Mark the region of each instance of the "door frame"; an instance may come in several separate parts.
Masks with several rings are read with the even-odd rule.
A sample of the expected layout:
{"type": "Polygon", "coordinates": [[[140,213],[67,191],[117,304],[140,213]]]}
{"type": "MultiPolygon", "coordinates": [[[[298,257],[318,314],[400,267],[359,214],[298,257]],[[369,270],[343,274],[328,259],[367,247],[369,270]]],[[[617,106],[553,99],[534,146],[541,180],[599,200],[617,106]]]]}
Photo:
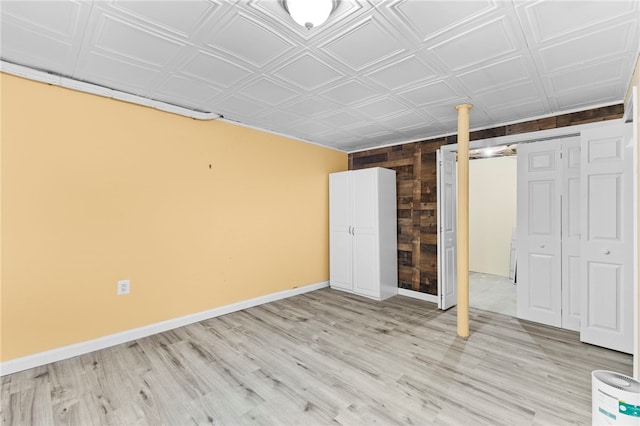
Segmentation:
{"type": "MultiPolygon", "coordinates": [[[[587,129],[617,126],[626,122],[632,121],[636,114],[631,113],[620,119],[578,125],[532,132],[471,141],[468,146],[470,150],[506,145],[516,144],[575,136],[580,136],[581,132],[587,129]]],[[[637,126],[633,126],[635,144],[633,144],[633,187],[632,191],[633,195],[632,203],[634,214],[634,235],[633,254],[635,260],[638,254],[638,160],[637,162],[639,137],[637,133],[637,126]]],[[[634,312],[635,324],[639,316],[638,296],[639,292],[638,287],[638,266],[636,263],[634,274],[634,312]]],[[[638,363],[638,339],[639,329],[634,334],[636,341],[634,347],[634,368],[638,363]]],[[[441,145],[440,150],[454,152],[458,152],[458,144],[441,145]]],[[[636,94],[637,88],[630,102],[630,110],[635,111],[638,106],[636,94]]],[[[439,270],[442,266],[441,262],[443,258],[440,251],[442,248],[438,244],[437,255],[437,262],[439,270]]],[[[438,215],[443,214],[445,206],[438,205],[438,215]]],[[[443,283],[439,283],[438,289],[443,288],[443,283]]],[[[634,375],[637,377],[638,372],[634,371],[634,375]]],[[[438,238],[440,238],[440,232],[438,228],[438,238]]],[[[438,185],[438,191],[442,190],[438,185]]],[[[438,299],[442,296],[438,294],[438,299]]]]}

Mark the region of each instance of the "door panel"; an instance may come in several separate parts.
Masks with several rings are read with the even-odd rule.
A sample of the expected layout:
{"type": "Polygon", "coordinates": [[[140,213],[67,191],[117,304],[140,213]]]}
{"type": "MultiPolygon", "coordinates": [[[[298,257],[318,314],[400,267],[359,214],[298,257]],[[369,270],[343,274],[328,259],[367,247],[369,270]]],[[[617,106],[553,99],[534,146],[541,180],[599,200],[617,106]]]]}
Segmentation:
{"type": "Polygon", "coordinates": [[[582,215],[581,270],[585,284],[581,308],[581,341],[628,353],[632,353],[634,328],[633,319],[633,221],[632,190],[633,186],[631,132],[630,125],[620,125],[589,130],[582,133],[583,151],[581,157],[581,189],[583,210],[582,215]]]}
{"type": "Polygon", "coordinates": [[[561,314],[562,297],[561,288],[561,247],[560,243],[561,221],[561,166],[560,159],[561,143],[557,140],[520,144],[518,149],[517,242],[517,262],[518,272],[517,295],[517,317],[559,327],[562,323],[561,314]]]}
{"type": "Polygon", "coordinates": [[[588,284],[589,288],[587,293],[591,296],[589,302],[589,311],[594,313],[588,317],[587,327],[596,328],[606,331],[616,331],[621,328],[620,313],[620,306],[622,302],[623,291],[622,275],[621,266],[604,263],[594,262],[589,262],[588,267],[590,280],[588,284]]]}
{"type": "Polygon", "coordinates": [[[562,328],[579,331],[580,327],[580,290],[582,283],[580,276],[580,217],[581,213],[580,176],[580,156],[581,150],[579,137],[562,138],[562,180],[563,184],[562,195],[562,307],[562,328]]]}
{"type": "Polygon", "coordinates": [[[530,210],[528,227],[530,236],[549,237],[553,237],[554,226],[556,219],[555,215],[557,208],[555,204],[557,191],[555,180],[541,180],[537,181],[529,182],[529,195],[528,206],[530,210]]]}
{"type": "Polygon", "coordinates": [[[337,232],[331,231],[330,262],[331,266],[330,271],[330,276],[331,286],[338,287],[343,289],[352,290],[352,238],[347,232],[337,232]]]}
{"type": "Polygon", "coordinates": [[[587,209],[588,219],[587,238],[592,241],[604,242],[609,241],[615,242],[620,240],[620,234],[622,207],[620,197],[622,175],[618,173],[610,173],[612,174],[590,175],[587,182],[587,194],[591,195],[587,201],[587,209]]]}
{"type": "Polygon", "coordinates": [[[355,215],[353,224],[357,225],[357,230],[359,233],[366,232],[371,233],[376,232],[377,220],[377,198],[376,169],[370,169],[368,170],[361,170],[353,174],[354,184],[358,190],[354,192],[355,207],[354,212],[355,215]]]}
{"type": "Polygon", "coordinates": [[[352,219],[349,214],[350,210],[349,200],[350,182],[350,177],[348,173],[344,172],[345,173],[336,173],[330,174],[329,178],[330,194],[330,225],[332,230],[340,230],[348,232],[348,227],[352,224],[352,219]]]}
{"type": "Polygon", "coordinates": [[[377,283],[379,279],[379,269],[376,236],[368,233],[363,234],[356,230],[354,237],[354,256],[353,287],[355,292],[375,297],[379,297],[377,289],[377,283]]]}
{"type": "Polygon", "coordinates": [[[456,206],[457,194],[456,184],[457,180],[456,169],[456,152],[438,151],[438,158],[439,164],[437,177],[438,181],[438,225],[439,229],[438,254],[438,303],[440,309],[448,309],[457,304],[457,224],[456,220],[457,210],[456,206]]]}
{"type": "Polygon", "coordinates": [[[554,273],[556,269],[555,260],[553,255],[533,253],[529,253],[529,272],[528,276],[529,292],[529,308],[533,310],[540,310],[543,314],[554,309],[553,296],[554,273]]]}

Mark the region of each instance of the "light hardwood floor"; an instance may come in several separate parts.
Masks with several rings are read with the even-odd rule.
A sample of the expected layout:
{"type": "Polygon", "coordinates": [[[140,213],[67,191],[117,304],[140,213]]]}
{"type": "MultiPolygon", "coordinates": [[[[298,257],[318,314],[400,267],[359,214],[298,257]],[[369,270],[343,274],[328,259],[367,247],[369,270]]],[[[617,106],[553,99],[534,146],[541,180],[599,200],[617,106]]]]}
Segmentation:
{"type": "Polygon", "coordinates": [[[597,368],[631,374],[631,356],[580,343],[576,333],[522,321],[504,315],[471,309],[471,335],[466,341],[456,337],[455,309],[443,312],[430,303],[398,296],[381,303],[329,289],[325,289],[256,307],[78,357],[2,377],[2,425],[38,425],[61,424],[84,425],[196,425],[215,424],[318,425],[333,424],[356,425],[386,424],[443,425],[554,425],[591,423],[591,371],[597,368]]]}

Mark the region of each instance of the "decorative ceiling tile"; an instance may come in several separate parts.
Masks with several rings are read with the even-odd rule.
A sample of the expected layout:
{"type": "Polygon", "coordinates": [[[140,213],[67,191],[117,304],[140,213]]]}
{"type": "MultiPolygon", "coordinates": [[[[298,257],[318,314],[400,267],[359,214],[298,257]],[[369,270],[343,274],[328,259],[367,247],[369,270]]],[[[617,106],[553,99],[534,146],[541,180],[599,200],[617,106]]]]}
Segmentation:
{"type": "Polygon", "coordinates": [[[0,14],[7,15],[16,18],[28,26],[50,32],[64,38],[73,37],[77,32],[80,18],[81,6],[78,2],[30,1],[3,1],[0,8],[0,14]]]}
{"type": "MultiPolygon", "coordinates": [[[[457,122],[457,115],[456,106],[462,104],[474,104],[474,100],[467,97],[456,97],[445,101],[423,107],[417,110],[420,112],[434,118],[433,122],[441,122],[448,119],[453,119],[457,122]]],[[[474,106],[472,115],[475,117],[478,113],[478,107],[474,106]]]]}
{"type": "Polygon", "coordinates": [[[531,82],[526,82],[513,86],[501,88],[497,88],[491,91],[475,95],[474,99],[483,104],[483,106],[491,108],[506,105],[518,104],[525,100],[539,99],[539,93],[536,86],[531,82]]]}
{"type": "Polygon", "coordinates": [[[481,128],[623,101],[640,49],[640,3],[636,0],[591,0],[582,2],[501,0],[439,1],[409,0],[343,0],[326,24],[309,31],[294,23],[277,0],[109,1],[5,1],[0,2],[0,57],[3,69],[17,69],[15,64],[103,86],[105,94],[114,89],[196,110],[216,112],[239,123],[346,150],[452,134],[457,130],[456,104],[472,102],[470,124],[481,128]]]}
{"type": "Polygon", "coordinates": [[[158,78],[160,74],[159,70],[111,57],[95,52],[87,55],[82,67],[78,72],[82,74],[82,80],[90,82],[99,82],[102,86],[106,82],[110,83],[115,88],[134,94],[142,94],[151,81],[158,78]]]}
{"type": "Polygon", "coordinates": [[[274,59],[293,48],[293,44],[280,35],[276,32],[269,29],[244,15],[238,15],[231,20],[228,24],[221,27],[216,31],[212,35],[207,43],[211,47],[221,49],[257,67],[263,66],[274,59]],[[260,39],[260,43],[255,42],[260,39]]]}
{"type": "Polygon", "coordinates": [[[368,19],[360,24],[336,35],[334,39],[323,45],[321,49],[350,67],[354,70],[360,70],[375,62],[379,62],[405,50],[398,42],[398,40],[389,35],[375,19],[368,19]]]}
{"type": "Polygon", "coordinates": [[[627,61],[623,59],[614,59],[616,60],[597,63],[592,65],[550,75],[549,79],[552,85],[554,92],[559,94],[566,91],[571,91],[580,88],[587,88],[607,83],[610,84],[618,81],[623,78],[623,72],[627,61]]]}
{"type": "Polygon", "coordinates": [[[507,106],[491,108],[490,113],[494,118],[494,120],[501,120],[496,124],[505,124],[516,121],[523,121],[518,117],[539,117],[548,113],[543,104],[538,100],[535,99],[517,104],[512,104],[507,106]]]}
{"type": "Polygon", "coordinates": [[[287,105],[287,109],[298,112],[298,113],[314,117],[335,110],[336,105],[329,102],[323,100],[314,96],[310,96],[303,99],[294,103],[287,105]]]}
{"type": "Polygon", "coordinates": [[[111,5],[114,9],[118,9],[135,16],[184,37],[187,37],[192,34],[199,23],[200,23],[219,6],[211,1],[201,0],[175,1],[163,0],[162,7],[158,7],[151,1],[116,0],[111,5]]]}
{"type": "Polygon", "coordinates": [[[298,92],[285,87],[281,84],[276,83],[266,78],[261,78],[244,87],[239,91],[244,95],[260,101],[266,104],[274,106],[287,101],[298,95],[298,92]]]}
{"type": "Polygon", "coordinates": [[[638,46],[638,23],[627,22],[620,25],[610,26],[602,30],[590,32],[582,36],[567,40],[563,40],[540,49],[539,53],[544,71],[549,73],[577,66],[581,66],[586,63],[593,63],[613,56],[624,55],[633,45],[638,46]]]}
{"type": "Polygon", "coordinates": [[[249,70],[226,60],[203,51],[200,51],[185,62],[179,71],[185,75],[205,80],[225,88],[227,88],[251,74],[249,70]]]}
{"type": "Polygon", "coordinates": [[[260,104],[251,100],[245,99],[238,96],[231,96],[222,100],[217,100],[208,104],[210,110],[232,120],[243,122],[251,117],[256,115],[265,110],[268,109],[268,106],[260,104]]]}
{"type": "Polygon", "coordinates": [[[409,89],[399,93],[399,96],[418,106],[429,104],[442,103],[461,96],[455,91],[444,81],[438,81],[429,84],[409,89]]]}
{"type": "Polygon", "coordinates": [[[345,126],[342,130],[357,134],[364,138],[386,133],[389,130],[375,123],[363,123],[365,124],[356,123],[350,126],[345,126]]]}
{"type": "Polygon", "coordinates": [[[615,83],[611,83],[592,87],[587,91],[580,89],[570,91],[566,91],[558,95],[557,98],[558,105],[562,108],[567,109],[573,109],[591,105],[594,100],[600,104],[608,104],[616,101],[621,96],[619,87],[615,83]]]}
{"type": "Polygon", "coordinates": [[[0,56],[3,60],[63,75],[72,75],[82,44],[76,41],[82,38],[91,7],[88,3],[71,2],[57,3],[49,1],[5,1],[0,3],[0,56]],[[7,40],[15,40],[15,43],[7,43],[7,40]]]}
{"type": "Polygon", "coordinates": [[[324,133],[328,132],[332,130],[331,128],[321,123],[316,120],[304,120],[288,127],[296,130],[300,130],[304,134],[315,134],[324,133]]]}
{"type": "Polygon", "coordinates": [[[359,106],[354,106],[354,110],[369,117],[372,117],[377,120],[381,118],[396,114],[407,109],[407,107],[401,103],[392,99],[389,96],[384,98],[378,99],[359,106]]]}
{"type": "Polygon", "coordinates": [[[420,82],[431,79],[437,76],[436,72],[416,58],[414,55],[403,59],[365,75],[370,79],[390,90],[395,90],[407,86],[414,85],[420,82]]]}
{"type": "Polygon", "coordinates": [[[335,146],[339,148],[349,148],[349,144],[356,141],[360,140],[360,138],[349,133],[342,131],[330,131],[330,132],[319,135],[317,139],[321,143],[325,145],[331,146],[335,146]]]}
{"type": "Polygon", "coordinates": [[[495,9],[495,4],[491,1],[404,1],[391,7],[401,16],[403,21],[413,28],[417,36],[421,40],[426,40],[439,33],[447,30],[459,24],[469,20],[481,14],[495,9]]]}
{"type": "Polygon", "coordinates": [[[0,30],[2,39],[20,39],[20,46],[3,46],[1,50],[3,60],[10,62],[32,67],[38,69],[46,69],[55,73],[65,74],[66,65],[71,58],[72,47],[67,43],[57,40],[46,35],[35,32],[20,25],[4,21],[0,30]]]}
{"type": "Polygon", "coordinates": [[[222,93],[222,91],[207,85],[200,81],[191,79],[176,75],[172,75],[168,79],[158,86],[157,91],[164,96],[164,100],[170,103],[171,98],[186,101],[191,101],[195,105],[199,105],[209,99],[222,93]]]}
{"type": "Polygon", "coordinates": [[[324,116],[321,119],[324,123],[333,128],[340,128],[354,125],[354,123],[364,123],[363,119],[347,111],[339,111],[339,112],[324,116]]]}
{"type": "Polygon", "coordinates": [[[169,38],[140,27],[129,24],[105,15],[99,26],[95,38],[95,43],[94,50],[101,50],[126,57],[133,61],[140,62],[159,67],[166,65],[171,59],[175,57],[182,46],[178,41],[169,39],[169,38]]]}
{"type": "Polygon", "coordinates": [[[450,70],[456,71],[476,65],[484,63],[490,60],[516,51],[516,42],[504,18],[499,18],[476,27],[471,30],[458,35],[436,45],[430,49],[444,62],[450,70]]]}
{"type": "Polygon", "coordinates": [[[471,71],[457,75],[459,81],[472,91],[490,91],[497,87],[500,87],[524,80],[531,79],[530,68],[528,68],[525,59],[520,55],[484,66],[479,68],[475,68],[471,71]]]}
{"type": "Polygon", "coordinates": [[[321,87],[339,79],[343,76],[337,71],[323,62],[319,59],[307,53],[289,62],[275,72],[275,75],[290,83],[294,84],[303,89],[310,91],[321,87]]]}
{"type": "Polygon", "coordinates": [[[269,126],[285,126],[292,125],[305,119],[304,115],[299,114],[286,110],[276,109],[270,108],[270,109],[261,113],[256,116],[256,119],[269,126]]]}
{"type": "Polygon", "coordinates": [[[368,87],[356,80],[351,80],[344,83],[335,85],[330,89],[320,93],[322,95],[342,105],[348,105],[366,100],[377,95],[368,87]]]}
{"type": "Polygon", "coordinates": [[[402,132],[407,135],[408,140],[412,140],[412,141],[428,139],[432,137],[442,135],[447,132],[447,127],[438,123],[431,123],[430,125],[419,127],[402,132]]]}
{"type": "Polygon", "coordinates": [[[624,1],[584,1],[577,4],[571,1],[544,1],[546,2],[522,3],[518,10],[519,14],[524,16],[531,28],[536,43],[541,43],[559,37],[566,36],[571,33],[634,11],[634,2],[624,1]]]}
{"type": "Polygon", "coordinates": [[[379,122],[387,128],[394,128],[403,131],[408,129],[412,129],[418,127],[422,127],[426,124],[433,120],[428,120],[424,118],[424,116],[420,115],[412,110],[408,110],[392,116],[386,117],[379,122]]]}

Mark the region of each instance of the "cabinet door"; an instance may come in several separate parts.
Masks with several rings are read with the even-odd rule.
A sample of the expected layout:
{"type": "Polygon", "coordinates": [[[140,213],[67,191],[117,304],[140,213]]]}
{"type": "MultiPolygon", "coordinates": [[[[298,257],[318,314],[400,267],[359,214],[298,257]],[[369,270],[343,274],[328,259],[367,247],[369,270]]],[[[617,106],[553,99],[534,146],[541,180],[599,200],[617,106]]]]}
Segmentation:
{"type": "Polygon", "coordinates": [[[353,263],[352,252],[353,241],[352,232],[352,203],[351,190],[352,183],[348,172],[331,174],[329,179],[330,197],[330,286],[347,290],[353,290],[352,280],[353,274],[352,261],[353,263]]]}
{"type": "Polygon", "coordinates": [[[354,228],[352,232],[354,239],[354,284],[353,288],[355,292],[374,297],[380,297],[379,270],[378,251],[378,200],[377,169],[369,169],[353,173],[354,185],[354,228]]]}

